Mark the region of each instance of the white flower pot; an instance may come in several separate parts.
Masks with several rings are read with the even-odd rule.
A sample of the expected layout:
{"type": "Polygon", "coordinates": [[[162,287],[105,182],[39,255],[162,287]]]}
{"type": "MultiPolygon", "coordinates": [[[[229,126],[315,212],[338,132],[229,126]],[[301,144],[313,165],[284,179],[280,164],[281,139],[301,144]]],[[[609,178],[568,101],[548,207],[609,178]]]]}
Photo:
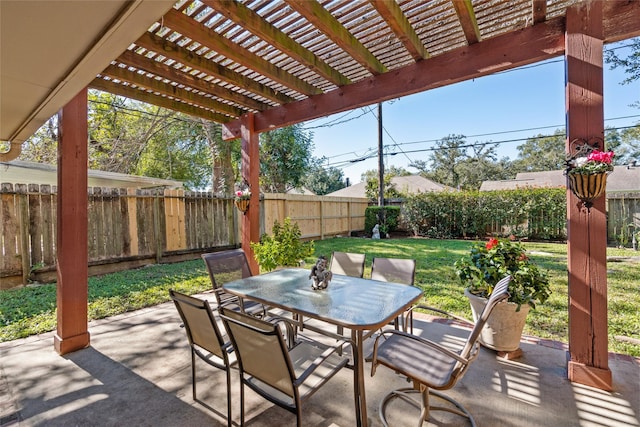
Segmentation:
{"type": "MultiPolygon", "coordinates": [[[[501,302],[496,305],[482,331],[479,340],[481,344],[488,348],[498,351],[510,352],[518,349],[520,344],[522,333],[530,307],[527,303],[522,305],[520,311],[516,312],[517,304],[510,302],[501,302]]],[[[472,294],[466,289],[465,294],[469,299],[472,311],[474,321],[476,321],[487,303],[487,299],[472,294]]]]}

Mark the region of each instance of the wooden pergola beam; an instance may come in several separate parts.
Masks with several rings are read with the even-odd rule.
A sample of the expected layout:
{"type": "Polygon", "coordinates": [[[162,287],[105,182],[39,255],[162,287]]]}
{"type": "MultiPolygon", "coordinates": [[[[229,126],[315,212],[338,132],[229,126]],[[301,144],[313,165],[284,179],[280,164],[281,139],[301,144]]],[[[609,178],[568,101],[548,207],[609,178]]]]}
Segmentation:
{"type": "Polygon", "coordinates": [[[239,2],[232,0],[203,0],[203,3],[247,30],[260,37],[264,40],[268,40],[276,48],[318,74],[327,80],[338,86],[342,86],[352,83],[349,79],[333,68],[312,52],[294,41],[288,35],[266,21],[261,16],[239,2]]]}
{"type": "Polygon", "coordinates": [[[473,8],[471,0],[451,0],[461,25],[464,34],[468,44],[471,45],[479,42],[481,38],[480,32],[473,8]]]}
{"type": "Polygon", "coordinates": [[[533,21],[534,25],[544,22],[546,18],[547,4],[546,0],[532,0],[532,11],[533,21]]]}
{"type": "Polygon", "coordinates": [[[303,16],[326,36],[335,43],[374,75],[385,73],[388,69],[329,12],[316,0],[307,0],[303,1],[295,0],[284,0],[288,6],[303,16]]]}
{"type": "Polygon", "coordinates": [[[202,24],[194,25],[193,20],[183,13],[171,9],[164,17],[164,25],[181,34],[192,39],[227,58],[261,74],[273,81],[281,84],[291,89],[308,96],[315,95],[321,93],[320,89],[279,68],[273,64],[250,51],[239,46],[220,34],[202,24]]]}
{"type": "Polygon", "coordinates": [[[248,109],[259,111],[267,109],[270,105],[219,85],[208,81],[202,78],[198,78],[188,73],[181,73],[174,67],[157,60],[151,60],[143,55],[127,50],[117,59],[121,63],[160,77],[164,78],[193,89],[204,92],[240,105],[248,109]]]}
{"type": "Polygon", "coordinates": [[[423,44],[413,27],[398,5],[395,1],[381,0],[370,0],[370,3],[385,20],[395,34],[416,62],[429,57],[429,55],[423,44]]]}
{"type": "Polygon", "coordinates": [[[180,87],[164,83],[163,81],[148,76],[139,72],[132,71],[127,68],[114,65],[109,65],[101,74],[110,78],[126,82],[133,85],[147,89],[147,90],[173,97],[216,112],[234,117],[234,118],[248,112],[232,105],[218,101],[218,100],[203,96],[193,91],[189,91],[180,87]]]}
{"type": "MultiPolygon", "coordinates": [[[[198,70],[200,70],[209,75],[267,99],[280,104],[288,103],[294,101],[294,99],[267,86],[243,75],[204,58],[198,55],[194,55],[190,50],[175,43],[147,32],[140,37],[135,43],[138,46],[198,70]]],[[[123,59],[121,62],[127,62],[123,59]]]]}
{"type": "Polygon", "coordinates": [[[162,107],[207,120],[222,123],[228,122],[232,118],[199,107],[148,92],[144,90],[106,80],[101,78],[96,78],[90,84],[91,88],[100,90],[162,107]]]}

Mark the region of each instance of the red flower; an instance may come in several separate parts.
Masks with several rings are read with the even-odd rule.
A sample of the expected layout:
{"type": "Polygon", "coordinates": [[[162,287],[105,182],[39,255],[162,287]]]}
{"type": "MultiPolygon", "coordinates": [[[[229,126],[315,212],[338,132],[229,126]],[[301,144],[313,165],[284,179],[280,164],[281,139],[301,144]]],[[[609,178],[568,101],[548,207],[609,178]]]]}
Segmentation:
{"type": "Polygon", "coordinates": [[[488,241],[485,246],[487,250],[490,250],[497,245],[499,244],[498,239],[494,238],[493,238],[488,241]]]}
{"type": "Polygon", "coordinates": [[[602,163],[611,164],[614,154],[612,151],[606,152],[602,152],[598,150],[593,150],[589,155],[587,159],[589,161],[601,162],[602,163]]]}

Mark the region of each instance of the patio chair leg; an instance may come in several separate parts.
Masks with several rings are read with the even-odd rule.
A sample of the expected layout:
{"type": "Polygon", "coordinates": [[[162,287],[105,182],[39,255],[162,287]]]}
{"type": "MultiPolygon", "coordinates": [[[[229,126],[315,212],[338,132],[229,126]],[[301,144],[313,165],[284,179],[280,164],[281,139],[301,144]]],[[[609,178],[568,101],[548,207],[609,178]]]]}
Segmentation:
{"type": "Polygon", "coordinates": [[[471,427],[477,427],[475,420],[467,410],[459,403],[450,397],[442,393],[425,387],[423,391],[412,388],[406,388],[394,390],[387,394],[380,403],[379,408],[379,417],[385,427],[389,427],[390,425],[387,420],[386,415],[387,406],[394,399],[399,398],[416,408],[420,410],[420,416],[418,426],[422,426],[424,422],[428,420],[432,411],[438,410],[452,413],[468,419],[471,427]],[[455,406],[455,408],[443,406],[434,406],[430,404],[430,395],[437,397],[446,401],[455,406]],[[421,393],[421,402],[414,399],[410,394],[421,393]]]}
{"type": "Polygon", "coordinates": [[[195,358],[195,354],[193,349],[192,347],[191,355],[191,359],[192,383],[192,395],[194,402],[196,399],[196,379],[195,358]]]}

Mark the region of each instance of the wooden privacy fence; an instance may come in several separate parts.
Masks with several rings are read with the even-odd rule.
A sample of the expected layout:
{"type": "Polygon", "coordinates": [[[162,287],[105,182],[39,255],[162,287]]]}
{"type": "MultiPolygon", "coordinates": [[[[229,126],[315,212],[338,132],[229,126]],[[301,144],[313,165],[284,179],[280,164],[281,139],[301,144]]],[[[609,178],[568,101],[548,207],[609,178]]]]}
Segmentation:
{"type": "Polygon", "coordinates": [[[640,192],[617,192],[607,193],[607,210],[608,240],[622,246],[629,247],[632,240],[632,233],[640,231],[640,192]]]}
{"type": "MultiPolygon", "coordinates": [[[[204,192],[188,192],[180,190],[147,190],[100,188],[88,188],[88,244],[89,266],[91,275],[132,268],[152,263],[179,261],[198,257],[200,253],[239,246],[240,215],[234,206],[233,199],[204,192]]],[[[0,235],[0,290],[25,284],[31,281],[55,281],[56,246],[56,186],[29,184],[0,184],[0,210],[2,217],[2,229],[0,235]]],[[[367,199],[325,198],[316,196],[282,195],[265,195],[261,208],[261,229],[269,233],[275,220],[282,222],[286,216],[299,224],[303,236],[308,239],[320,239],[326,236],[347,235],[352,231],[364,229],[364,211],[367,205],[367,199]]]]}
{"type": "Polygon", "coordinates": [[[366,198],[356,198],[298,195],[268,193],[263,196],[261,211],[261,223],[260,234],[271,234],[275,220],[282,224],[284,218],[289,217],[291,221],[299,225],[302,237],[306,240],[321,240],[327,237],[334,237],[340,235],[349,236],[352,231],[363,231],[365,224],[365,211],[370,201],[366,198]]]}

